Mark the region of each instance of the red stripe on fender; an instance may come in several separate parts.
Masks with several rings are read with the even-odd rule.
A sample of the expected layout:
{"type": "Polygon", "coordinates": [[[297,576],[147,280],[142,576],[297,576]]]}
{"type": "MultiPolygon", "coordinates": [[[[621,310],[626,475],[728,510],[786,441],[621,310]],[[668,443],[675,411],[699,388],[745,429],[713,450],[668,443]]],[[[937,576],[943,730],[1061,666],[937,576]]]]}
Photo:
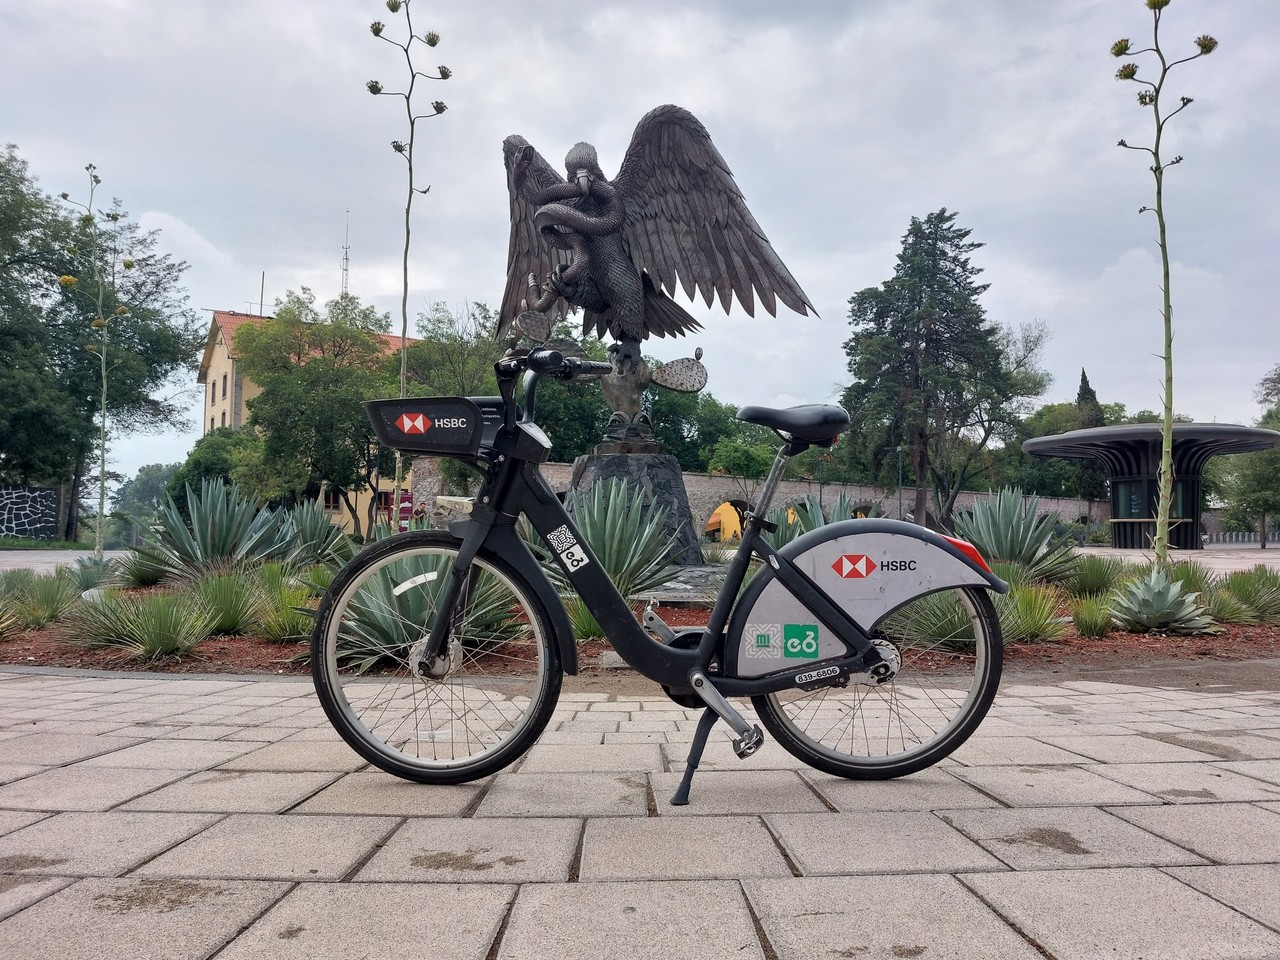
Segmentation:
{"type": "Polygon", "coordinates": [[[990,573],[991,569],[979,552],[973,545],[960,539],[944,535],[943,539],[947,541],[972,560],[982,569],[990,573]]]}

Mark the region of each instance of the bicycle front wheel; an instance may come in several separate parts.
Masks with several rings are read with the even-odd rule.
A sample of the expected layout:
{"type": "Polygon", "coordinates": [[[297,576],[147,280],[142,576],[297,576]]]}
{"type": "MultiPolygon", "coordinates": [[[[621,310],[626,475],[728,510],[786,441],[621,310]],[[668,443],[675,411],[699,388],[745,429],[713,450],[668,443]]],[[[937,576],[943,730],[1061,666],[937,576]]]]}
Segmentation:
{"type": "Polygon", "coordinates": [[[311,665],[316,691],[330,723],[356,752],[379,768],[406,779],[430,783],[461,783],[494,773],[520,757],[544,729],[557,702],[563,672],[550,621],[536,593],[520,575],[497,556],[481,550],[473,562],[459,601],[452,610],[440,610],[441,600],[452,575],[460,541],[448,534],[428,531],[394,536],[363,551],[337,576],[320,606],[311,642],[311,665]],[[426,640],[438,616],[450,617],[450,636],[445,653],[425,670],[419,665],[426,640]]]}
{"type": "Polygon", "coordinates": [[[1002,645],[995,609],[986,591],[973,588],[954,588],[917,597],[884,618],[871,636],[890,661],[900,661],[895,677],[882,684],[822,688],[814,691],[790,690],[752,698],[763,724],[787,750],[815,768],[850,779],[887,779],[916,772],[945,758],[971,735],[987,712],[997,690],[1001,673],[1002,645]]]}

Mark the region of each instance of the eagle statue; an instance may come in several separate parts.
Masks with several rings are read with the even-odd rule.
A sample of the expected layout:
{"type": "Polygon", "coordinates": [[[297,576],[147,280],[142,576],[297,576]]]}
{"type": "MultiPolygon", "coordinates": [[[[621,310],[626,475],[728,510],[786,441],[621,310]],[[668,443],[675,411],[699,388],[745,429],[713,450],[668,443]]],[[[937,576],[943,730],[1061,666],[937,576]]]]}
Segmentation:
{"type": "MultiPolygon", "coordinates": [[[[748,315],[753,317],[756,298],[774,316],[777,300],[803,316],[814,307],[777,255],[750,211],[728,167],[701,122],[681,106],[665,105],[650,111],[639,121],[616,178],[606,179],[591,143],[576,143],[567,154],[563,177],[521,136],[508,136],[503,145],[510,201],[511,224],[507,274],[497,333],[504,338],[512,328],[546,330],[550,315],[563,313],[570,304],[582,310],[583,334],[611,335],[614,373],[604,379],[605,396],[615,408],[610,435],[646,436],[648,425],[639,411],[640,396],[652,376],[641,354],[641,342],[650,337],[682,336],[702,326],[671,298],[679,284],[688,300],[700,293],[709,308],[716,297],[727,314],[736,296],[748,315]]],[[[653,381],[661,383],[667,365],[672,389],[699,390],[706,380],[689,371],[693,360],[661,366],[653,381]]]]}

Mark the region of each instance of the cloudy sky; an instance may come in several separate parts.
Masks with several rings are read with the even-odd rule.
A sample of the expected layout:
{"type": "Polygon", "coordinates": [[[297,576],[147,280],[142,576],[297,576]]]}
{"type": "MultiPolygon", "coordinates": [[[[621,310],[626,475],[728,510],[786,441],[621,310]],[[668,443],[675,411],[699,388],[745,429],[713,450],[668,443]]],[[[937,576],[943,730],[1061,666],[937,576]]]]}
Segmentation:
{"type": "MultiPolygon", "coordinates": [[[[1127,35],[1145,47],[1152,25],[1142,0],[847,0],[543,3],[412,0],[416,26],[444,37],[422,65],[447,64],[455,76],[427,90],[450,109],[425,125],[418,168],[431,193],[415,210],[411,302],[413,313],[433,302],[500,301],[509,223],[500,142],[520,132],[555,164],[578,139],[596,144],[605,174],[614,175],[639,116],[662,102],[681,104],[702,119],[736,176],[751,209],[821,316],[692,310],[707,326],[694,340],[652,341],[652,355],[671,361],[703,346],[713,395],[731,403],[785,403],[831,399],[844,382],[848,297],[889,278],[909,220],[946,206],[985,248],[974,257],[992,287],[982,300],[990,318],[1006,326],[1042,320],[1052,334],[1042,360],[1055,379],[1045,401],[1072,400],[1084,366],[1101,400],[1156,410],[1160,403],[1160,276],[1154,216],[1137,212],[1153,196],[1145,158],[1115,144],[1151,142],[1151,114],[1134,103],[1136,85],[1116,82],[1110,44],[1127,35]]],[[[191,267],[185,281],[196,309],[256,310],[264,271],[266,303],[305,284],[324,300],[339,293],[344,231],[349,210],[351,292],[397,315],[404,170],[388,143],[406,135],[400,102],[367,94],[366,80],[401,90],[405,68],[399,51],[369,34],[370,20],[402,25],[381,3],[352,0],[67,0],[0,6],[0,139],[16,143],[47,192],[84,193],[84,163],[95,162],[109,192],[191,267]]],[[[1174,287],[1178,412],[1206,421],[1253,422],[1255,383],[1280,360],[1280,326],[1275,317],[1280,229],[1280,184],[1274,174],[1280,146],[1280,7],[1271,0],[1175,0],[1164,16],[1162,39],[1170,54],[1187,55],[1202,32],[1220,40],[1216,54],[1174,70],[1168,93],[1197,101],[1170,124],[1165,150],[1186,160],[1169,173],[1166,192],[1174,287]]],[[[180,461],[199,433],[119,440],[111,455],[115,468],[130,475],[143,463],[180,461]]],[[[202,396],[192,380],[186,387],[195,420],[202,396]]]]}

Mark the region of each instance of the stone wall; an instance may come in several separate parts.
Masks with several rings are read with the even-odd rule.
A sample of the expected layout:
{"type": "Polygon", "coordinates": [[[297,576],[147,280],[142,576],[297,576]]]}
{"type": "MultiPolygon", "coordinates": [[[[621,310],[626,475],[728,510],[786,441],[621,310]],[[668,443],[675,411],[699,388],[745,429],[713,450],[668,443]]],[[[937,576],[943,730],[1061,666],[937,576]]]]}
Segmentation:
{"type": "Polygon", "coordinates": [[[45,540],[52,540],[58,537],[59,498],[57,488],[11,487],[0,487],[0,535],[45,540]]]}
{"type": "MultiPolygon", "coordinates": [[[[882,488],[868,485],[823,483],[803,480],[783,480],[774,501],[779,504],[812,496],[819,499],[828,512],[843,492],[855,509],[876,506],[881,516],[898,517],[898,493],[896,487],[882,488]]],[[[741,481],[728,477],[686,472],[683,476],[695,530],[700,535],[713,511],[725,501],[752,502],[761,486],[761,481],[741,481]]],[[[1088,502],[1074,499],[1041,497],[1038,510],[1042,514],[1056,511],[1068,522],[1086,518],[1093,524],[1105,523],[1110,519],[1109,503],[1105,501],[1088,502]]],[[[414,458],[413,485],[415,502],[433,503],[441,488],[438,470],[432,458],[414,458]]],[[[573,477],[573,464],[546,463],[541,466],[542,475],[556,493],[563,494],[569,490],[573,477]]],[[[963,492],[957,497],[957,511],[969,509],[976,501],[987,498],[987,493],[963,492]]],[[[903,507],[908,513],[914,497],[914,489],[903,488],[903,507]]]]}

